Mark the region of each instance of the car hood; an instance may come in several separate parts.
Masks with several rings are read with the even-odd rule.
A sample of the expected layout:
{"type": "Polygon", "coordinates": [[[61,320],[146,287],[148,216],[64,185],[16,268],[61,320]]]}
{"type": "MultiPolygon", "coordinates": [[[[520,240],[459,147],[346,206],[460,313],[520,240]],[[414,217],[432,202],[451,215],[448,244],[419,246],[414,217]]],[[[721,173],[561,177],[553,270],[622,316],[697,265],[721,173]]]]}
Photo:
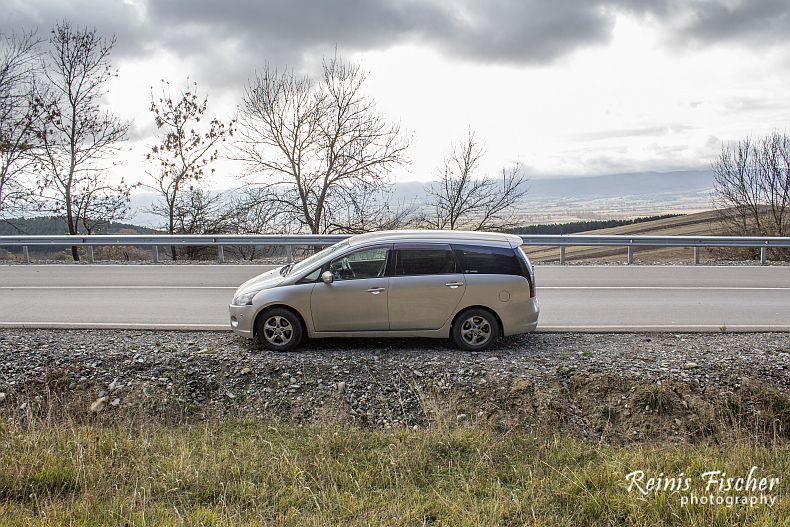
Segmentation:
{"type": "Polygon", "coordinates": [[[236,291],[236,295],[249,291],[267,289],[280,285],[286,278],[280,275],[281,266],[277,268],[256,276],[242,284],[236,291]]]}

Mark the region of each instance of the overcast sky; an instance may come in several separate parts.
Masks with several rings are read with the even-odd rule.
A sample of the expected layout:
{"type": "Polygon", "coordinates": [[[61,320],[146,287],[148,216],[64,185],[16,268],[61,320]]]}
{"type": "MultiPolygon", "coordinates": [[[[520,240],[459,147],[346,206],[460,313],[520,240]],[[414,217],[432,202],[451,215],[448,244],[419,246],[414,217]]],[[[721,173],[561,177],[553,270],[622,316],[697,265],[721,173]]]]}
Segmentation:
{"type": "MultiPolygon", "coordinates": [[[[411,137],[410,164],[396,174],[399,180],[431,180],[452,140],[462,138],[470,127],[486,145],[486,170],[514,161],[523,162],[533,176],[584,175],[706,168],[723,142],[788,128],[790,121],[790,2],[786,0],[609,0],[279,0],[4,0],[0,30],[5,32],[36,28],[44,38],[55,21],[64,18],[118,37],[113,60],[120,70],[106,100],[116,113],[135,121],[123,166],[114,170],[132,180],[144,177],[144,152],[153,142],[154,123],[148,110],[150,88],[164,78],[178,85],[191,77],[208,93],[210,112],[224,119],[233,115],[247,78],[264,63],[285,64],[308,73],[337,48],[344,57],[362,64],[369,73],[367,88],[383,114],[399,122],[411,137]]],[[[214,189],[233,185],[237,165],[223,162],[213,182],[214,189]]]]}

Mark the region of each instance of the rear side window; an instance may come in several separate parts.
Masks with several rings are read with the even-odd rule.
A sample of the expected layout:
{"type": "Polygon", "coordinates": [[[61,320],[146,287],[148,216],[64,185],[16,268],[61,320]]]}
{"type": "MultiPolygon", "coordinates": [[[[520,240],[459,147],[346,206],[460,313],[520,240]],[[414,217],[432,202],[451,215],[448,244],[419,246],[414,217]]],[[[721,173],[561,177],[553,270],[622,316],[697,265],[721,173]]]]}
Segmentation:
{"type": "Polygon", "coordinates": [[[448,248],[423,249],[419,248],[404,248],[397,251],[395,274],[399,276],[445,274],[456,272],[456,265],[455,258],[452,251],[448,248]]]}
{"type": "Polygon", "coordinates": [[[465,274],[496,274],[523,275],[522,267],[517,258],[513,249],[493,247],[473,246],[465,246],[453,245],[462,269],[465,274]]]}

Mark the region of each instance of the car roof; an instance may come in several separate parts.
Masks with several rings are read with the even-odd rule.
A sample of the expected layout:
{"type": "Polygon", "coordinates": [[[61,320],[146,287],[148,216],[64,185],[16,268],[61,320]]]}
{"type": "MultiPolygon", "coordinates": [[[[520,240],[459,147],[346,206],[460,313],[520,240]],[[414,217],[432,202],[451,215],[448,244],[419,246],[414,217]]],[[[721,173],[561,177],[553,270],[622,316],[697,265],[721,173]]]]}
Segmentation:
{"type": "Polygon", "coordinates": [[[518,247],[522,242],[520,236],[500,233],[473,231],[429,230],[390,230],[361,234],[349,238],[349,245],[354,246],[362,244],[381,242],[419,242],[452,243],[477,243],[497,245],[507,245],[511,247],[518,247]]]}

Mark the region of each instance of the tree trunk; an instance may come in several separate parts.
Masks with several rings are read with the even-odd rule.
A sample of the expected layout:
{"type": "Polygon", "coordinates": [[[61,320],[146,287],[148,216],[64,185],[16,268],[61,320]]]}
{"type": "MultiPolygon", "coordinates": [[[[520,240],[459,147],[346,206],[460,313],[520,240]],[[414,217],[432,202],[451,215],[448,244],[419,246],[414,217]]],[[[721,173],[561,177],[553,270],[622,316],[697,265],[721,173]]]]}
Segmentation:
{"type": "MultiPolygon", "coordinates": [[[[169,201],[168,206],[169,210],[168,211],[169,215],[168,222],[168,234],[173,235],[174,233],[174,210],[176,201],[176,197],[178,190],[178,184],[176,184],[175,188],[173,193],[172,200],[167,197],[168,201],[169,201]]],[[[172,260],[175,261],[177,260],[176,248],[175,244],[170,246],[172,260]]]]}
{"type": "MultiPolygon", "coordinates": [[[[70,205],[70,200],[71,196],[68,193],[67,202],[67,208],[66,212],[67,218],[67,224],[70,235],[76,235],[77,231],[73,216],[72,209],[70,205]]],[[[80,261],[79,248],[76,246],[71,246],[71,250],[73,261],[77,262],[80,261]]]]}

